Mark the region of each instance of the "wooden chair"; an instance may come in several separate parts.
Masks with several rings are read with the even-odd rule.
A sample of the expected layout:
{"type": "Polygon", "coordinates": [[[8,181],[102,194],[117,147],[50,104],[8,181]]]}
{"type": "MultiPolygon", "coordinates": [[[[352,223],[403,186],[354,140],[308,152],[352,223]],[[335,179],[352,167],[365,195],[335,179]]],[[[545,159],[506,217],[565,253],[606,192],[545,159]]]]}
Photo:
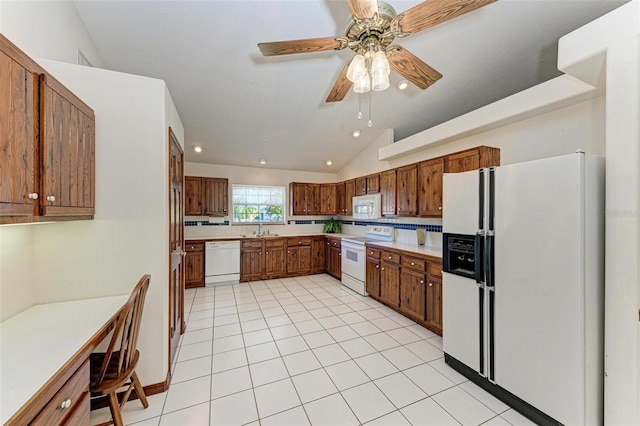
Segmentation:
{"type": "Polygon", "coordinates": [[[148,401],[135,371],[139,356],[139,352],[136,348],[146,292],[150,281],[150,275],[144,275],[136,285],[129,299],[117,319],[110,342],[105,353],[91,353],[90,358],[90,389],[92,397],[99,398],[108,398],[112,421],[104,423],[119,426],[123,425],[121,409],[127,401],[134,388],[144,408],[148,408],[148,401]],[[127,388],[119,403],[116,391],[123,387],[127,388]]]}

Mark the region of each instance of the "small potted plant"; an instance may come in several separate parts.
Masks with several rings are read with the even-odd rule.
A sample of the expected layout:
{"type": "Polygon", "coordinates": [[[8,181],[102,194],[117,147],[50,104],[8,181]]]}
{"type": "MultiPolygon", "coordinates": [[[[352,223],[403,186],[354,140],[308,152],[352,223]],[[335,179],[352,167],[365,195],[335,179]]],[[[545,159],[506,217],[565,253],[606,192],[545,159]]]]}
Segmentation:
{"type": "Polygon", "coordinates": [[[326,221],[323,228],[323,232],[326,233],[340,233],[341,231],[341,222],[334,218],[330,218],[332,219],[326,220],[326,221]]]}

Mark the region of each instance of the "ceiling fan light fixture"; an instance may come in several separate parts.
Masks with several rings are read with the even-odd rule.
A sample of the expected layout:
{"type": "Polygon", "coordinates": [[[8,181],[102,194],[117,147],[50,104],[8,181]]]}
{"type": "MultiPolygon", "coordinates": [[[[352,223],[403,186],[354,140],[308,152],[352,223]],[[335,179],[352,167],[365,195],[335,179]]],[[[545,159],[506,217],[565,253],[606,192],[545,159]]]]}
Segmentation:
{"type": "Polygon", "coordinates": [[[372,81],[371,86],[372,90],[377,91],[381,91],[386,89],[389,87],[390,83],[388,74],[381,69],[373,69],[372,72],[372,81]]]}
{"type": "Polygon", "coordinates": [[[357,93],[368,93],[371,88],[371,83],[368,71],[364,70],[366,71],[354,82],[354,91],[357,93]]]}
{"type": "Polygon", "coordinates": [[[387,75],[391,74],[390,73],[390,66],[386,54],[383,50],[378,50],[373,56],[371,66],[372,72],[379,70],[387,75]]]}
{"type": "Polygon", "coordinates": [[[363,55],[358,54],[355,55],[348,68],[346,76],[349,81],[356,83],[367,72],[365,63],[365,59],[363,55]]]}

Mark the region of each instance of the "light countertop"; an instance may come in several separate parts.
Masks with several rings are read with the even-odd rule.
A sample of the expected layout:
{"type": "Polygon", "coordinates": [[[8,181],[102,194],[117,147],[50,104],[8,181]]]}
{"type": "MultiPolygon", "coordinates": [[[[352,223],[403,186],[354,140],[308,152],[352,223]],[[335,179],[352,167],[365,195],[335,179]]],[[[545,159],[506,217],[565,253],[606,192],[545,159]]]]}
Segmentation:
{"type": "Polygon", "coordinates": [[[279,235],[272,234],[262,237],[257,237],[254,235],[249,234],[243,235],[216,236],[200,237],[185,237],[185,241],[205,241],[228,240],[240,240],[244,239],[265,238],[277,238],[300,237],[325,236],[329,237],[342,238],[352,237],[355,236],[350,234],[336,233],[305,233],[301,234],[299,233],[297,234],[277,234],[279,235]]]}
{"type": "Polygon", "coordinates": [[[422,255],[434,257],[438,258],[442,258],[442,248],[437,247],[425,246],[420,246],[415,243],[397,242],[375,242],[373,243],[367,243],[368,246],[373,245],[379,247],[388,248],[410,252],[422,255]]]}
{"type": "Polygon", "coordinates": [[[130,296],[125,295],[36,305],[0,323],[0,424],[4,424],[9,419],[70,359],[123,307],[130,296]]]}

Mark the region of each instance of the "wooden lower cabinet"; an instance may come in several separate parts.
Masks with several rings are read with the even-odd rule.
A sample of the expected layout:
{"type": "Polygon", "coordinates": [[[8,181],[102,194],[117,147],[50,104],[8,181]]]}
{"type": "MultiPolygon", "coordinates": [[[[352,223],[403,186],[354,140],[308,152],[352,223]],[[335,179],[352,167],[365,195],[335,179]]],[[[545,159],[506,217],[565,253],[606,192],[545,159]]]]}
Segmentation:
{"type": "Polygon", "coordinates": [[[380,265],[380,299],[390,306],[398,308],[400,303],[400,271],[399,260],[400,256],[397,252],[382,251],[380,265]]]}
{"type": "Polygon", "coordinates": [[[263,275],[263,239],[251,239],[249,240],[245,240],[241,242],[240,281],[249,281],[262,279],[263,275]]]}
{"type": "Polygon", "coordinates": [[[312,257],[311,248],[311,238],[305,238],[288,238],[287,241],[286,267],[287,275],[306,275],[311,273],[311,261],[312,257]]]}
{"type": "Polygon", "coordinates": [[[325,271],[337,279],[341,279],[341,238],[326,237],[325,264],[325,271]]]}
{"type": "Polygon", "coordinates": [[[266,279],[271,279],[284,276],[286,272],[285,253],[285,239],[270,239],[265,241],[264,254],[264,268],[263,277],[266,279]]]}
{"type": "Polygon", "coordinates": [[[204,260],[204,242],[200,241],[185,241],[185,249],[186,253],[185,260],[185,288],[204,287],[205,283],[204,260]]]}
{"type": "Polygon", "coordinates": [[[426,289],[427,309],[426,322],[434,332],[442,335],[442,264],[438,262],[434,262],[429,265],[428,282],[426,289]]]}
{"type": "Polygon", "coordinates": [[[325,270],[325,237],[315,237],[312,239],[311,268],[311,273],[314,274],[323,273],[325,270]]]}
{"type": "Polygon", "coordinates": [[[366,248],[366,289],[370,296],[437,334],[442,335],[442,264],[441,259],[401,250],[393,251],[368,244],[366,248]]]}

